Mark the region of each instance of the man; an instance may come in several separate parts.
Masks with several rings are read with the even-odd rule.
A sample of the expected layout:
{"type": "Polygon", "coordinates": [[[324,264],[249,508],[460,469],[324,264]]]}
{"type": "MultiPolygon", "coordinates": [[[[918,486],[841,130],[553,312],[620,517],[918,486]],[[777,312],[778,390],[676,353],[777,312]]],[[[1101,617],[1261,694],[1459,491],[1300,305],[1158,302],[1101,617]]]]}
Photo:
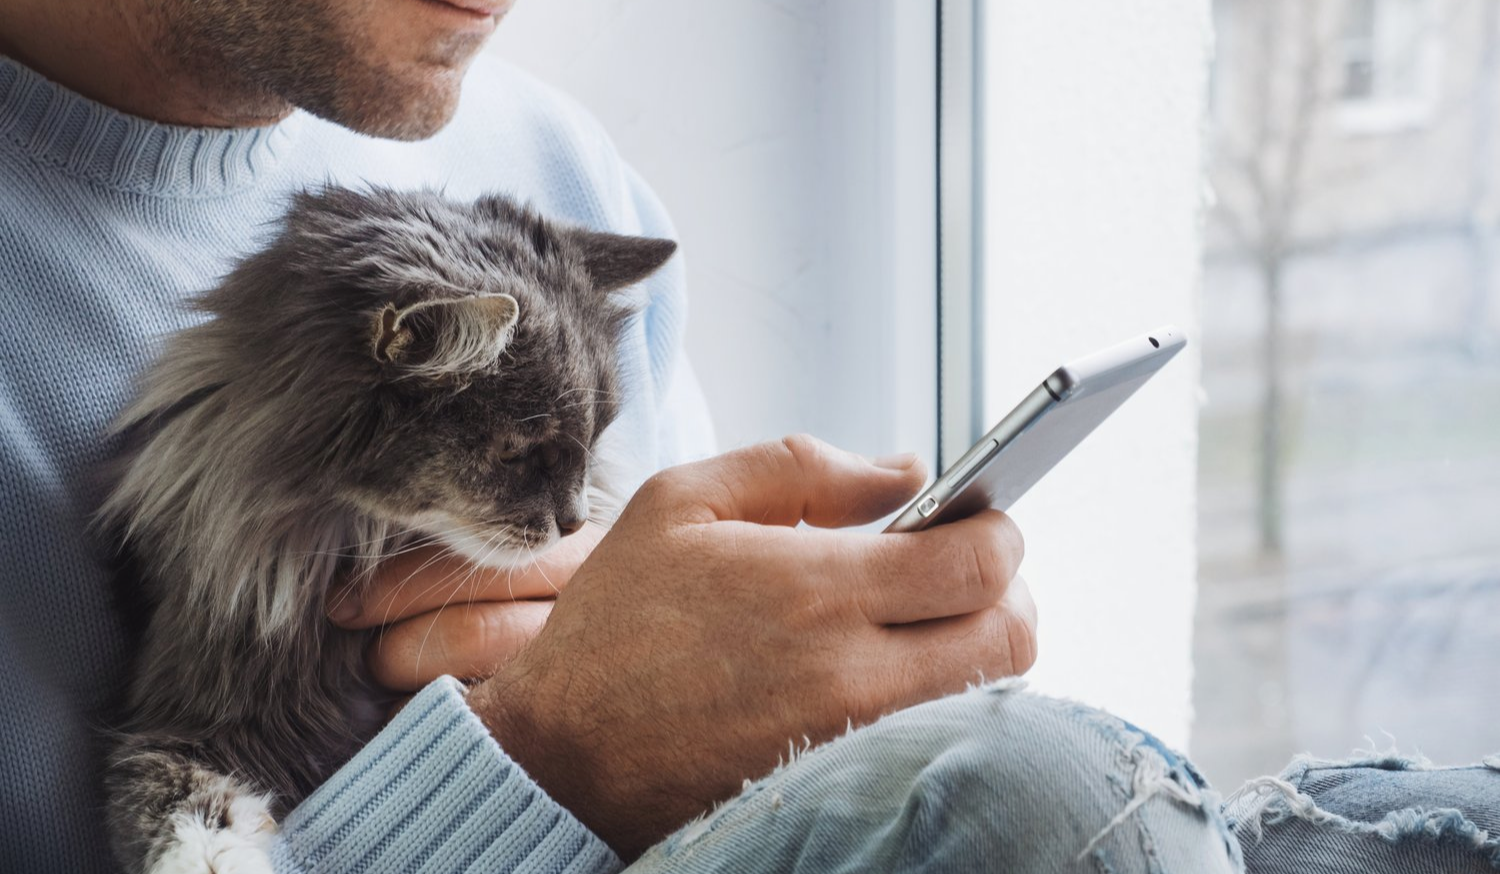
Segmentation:
{"type": "MultiPolygon", "coordinates": [[[[1233,870],[1235,850],[1209,794],[1189,767],[1148,736],[1106,715],[995,685],[960,693],[972,679],[1024,673],[1034,658],[1034,609],[1019,576],[1020,535],[994,512],[913,536],[793,531],[798,521],[832,528],[877,518],[911,496],[925,473],[911,456],[869,461],[799,437],[647,475],[708,449],[695,387],[682,359],[683,272],[672,264],[645,285],[650,304],[624,341],[629,390],[617,428],[641,490],[607,538],[568,544],[523,579],[481,576],[472,602],[446,608],[455,567],[396,559],[373,588],[333,598],[331,619],[349,627],[389,626],[370,666],[391,687],[417,693],[367,748],[272,830],[234,825],[245,847],[205,843],[196,870],[320,871],[612,870],[639,855],[642,870],[1233,870]],[[796,758],[703,819],[689,822],[789,756],[796,758]],[[567,582],[557,602],[520,601],[567,582]],[[438,674],[474,680],[471,692],[438,674]]],[[[0,723],[0,870],[114,871],[100,823],[96,730],[129,654],[78,518],[88,471],[104,452],[104,430],[160,336],[193,318],[180,305],[254,245],[294,189],[329,181],[442,186],[453,197],[510,189],[555,217],[625,233],[672,236],[661,207],[586,115],[512,69],[480,63],[459,89],[472,58],[509,7],[501,0],[11,0],[0,8],[0,386],[0,683],[8,698],[0,723]]]]}

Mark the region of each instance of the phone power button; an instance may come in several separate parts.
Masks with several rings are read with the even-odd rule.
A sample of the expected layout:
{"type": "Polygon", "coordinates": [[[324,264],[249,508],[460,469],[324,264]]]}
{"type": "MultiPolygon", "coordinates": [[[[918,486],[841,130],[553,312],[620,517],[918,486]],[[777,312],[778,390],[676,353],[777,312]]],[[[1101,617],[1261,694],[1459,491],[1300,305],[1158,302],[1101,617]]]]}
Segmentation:
{"type": "Polygon", "coordinates": [[[938,501],[935,496],[929,495],[919,503],[917,509],[920,515],[925,518],[931,515],[937,507],[938,501]]]}

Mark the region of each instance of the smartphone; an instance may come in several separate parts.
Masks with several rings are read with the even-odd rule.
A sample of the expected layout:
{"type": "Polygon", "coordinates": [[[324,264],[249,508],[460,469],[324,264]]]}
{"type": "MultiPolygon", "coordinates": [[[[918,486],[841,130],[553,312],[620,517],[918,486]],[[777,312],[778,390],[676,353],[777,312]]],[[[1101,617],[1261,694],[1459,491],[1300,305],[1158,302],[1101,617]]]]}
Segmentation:
{"type": "Polygon", "coordinates": [[[914,531],[968,516],[987,508],[1007,510],[1186,345],[1185,337],[1176,327],[1167,326],[1061,366],[912,502],[885,530],[892,532],[914,531]]]}

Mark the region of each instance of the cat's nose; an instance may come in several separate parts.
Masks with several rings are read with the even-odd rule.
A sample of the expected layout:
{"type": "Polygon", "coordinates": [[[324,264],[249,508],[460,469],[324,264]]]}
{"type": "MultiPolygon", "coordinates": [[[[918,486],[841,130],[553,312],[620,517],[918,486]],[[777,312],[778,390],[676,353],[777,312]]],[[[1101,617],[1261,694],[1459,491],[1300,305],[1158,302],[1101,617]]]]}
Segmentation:
{"type": "Polygon", "coordinates": [[[574,533],[582,528],[588,517],[589,508],[586,498],[579,496],[578,498],[558,510],[555,520],[561,536],[566,536],[574,533]]]}

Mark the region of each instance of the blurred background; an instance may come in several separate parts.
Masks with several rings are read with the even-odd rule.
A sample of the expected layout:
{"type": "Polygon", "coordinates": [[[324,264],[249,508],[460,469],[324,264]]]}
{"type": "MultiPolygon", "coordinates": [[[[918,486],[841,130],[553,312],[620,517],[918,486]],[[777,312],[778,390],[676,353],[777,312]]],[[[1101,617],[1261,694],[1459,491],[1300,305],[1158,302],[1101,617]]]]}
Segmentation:
{"type": "Polygon", "coordinates": [[[677,219],[694,302],[689,347],[725,447],[805,430],[860,452],[918,451],[934,465],[955,456],[1061,361],[1171,321],[1187,330],[1193,345],[1014,509],[1029,544],[1024,570],[1041,606],[1042,657],[1032,677],[1038,687],[1110,708],[1191,752],[1221,787],[1279,768],[1297,751],[1340,757],[1357,747],[1392,746],[1458,762],[1497,751],[1500,598],[1500,140],[1500,0],[715,0],[522,0],[492,50],[572,95],[594,112],[677,219]]]}
{"type": "Polygon", "coordinates": [[[1500,464],[1500,198],[1500,118],[1500,4],[1490,0],[1225,0],[1217,4],[1210,178],[1217,197],[1208,227],[1203,298],[1204,406],[1200,450],[1200,565],[1194,750],[1209,770],[1237,778],[1274,767],[1292,749],[1339,755],[1351,746],[1402,747],[1448,761],[1474,760],[1500,749],[1500,699],[1493,695],[1500,663],[1500,464]]]}

